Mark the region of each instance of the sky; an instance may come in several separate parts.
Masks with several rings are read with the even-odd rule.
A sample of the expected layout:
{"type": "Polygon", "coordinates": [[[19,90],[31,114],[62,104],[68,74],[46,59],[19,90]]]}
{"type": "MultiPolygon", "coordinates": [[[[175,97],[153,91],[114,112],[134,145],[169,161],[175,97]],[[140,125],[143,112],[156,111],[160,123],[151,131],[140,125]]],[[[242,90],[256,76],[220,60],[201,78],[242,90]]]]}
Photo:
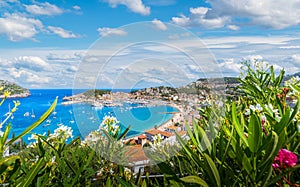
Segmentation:
{"type": "Polygon", "coordinates": [[[240,72],[241,62],[247,60],[259,59],[273,65],[277,71],[284,68],[287,74],[292,74],[300,71],[300,0],[266,0],[262,1],[250,0],[147,0],[50,0],[46,1],[32,0],[0,0],[0,79],[12,81],[28,88],[78,88],[85,87],[115,88],[144,87],[154,85],[161,85],[180,86],[201,77],[230,76],[238,76],[240,72]]]}

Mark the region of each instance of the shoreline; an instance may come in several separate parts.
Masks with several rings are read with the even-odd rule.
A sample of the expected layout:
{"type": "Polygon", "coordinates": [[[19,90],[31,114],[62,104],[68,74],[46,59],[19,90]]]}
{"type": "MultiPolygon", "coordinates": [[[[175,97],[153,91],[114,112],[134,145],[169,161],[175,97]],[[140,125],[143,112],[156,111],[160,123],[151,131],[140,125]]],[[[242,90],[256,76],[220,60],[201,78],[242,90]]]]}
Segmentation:
{"type": "MultiPolygon", "coordinates": [[[[9,95],[7,98],[6,96],[7,99],[20,98],[26,98],[30,96],[30,93],[23,93],[19,94],[15,94],[9,95]]],[[[0,95],[0,99],[3,99],[4,97],[4,95],[0,95]]]]}
{"type": "MultiPolygon", "coordinates": [[[[179,111],[177,112],[172,112],[174,116],[167,121],[156,128],[158,130],[165,131],[167,127],[171,126],[180,121],[183,120],[183,116],[181,107],[174,103],[169,103],[164,105],[170,106],[177,109],[179,111]]],[[[147,129],[140,134],[130,137],[123,139],[123,141],[127,141],[133,139],[137,140],[140,135],[145,134],[145,132],[151,130],[155,129],[154,125],[152,128],[147,129]]]]}

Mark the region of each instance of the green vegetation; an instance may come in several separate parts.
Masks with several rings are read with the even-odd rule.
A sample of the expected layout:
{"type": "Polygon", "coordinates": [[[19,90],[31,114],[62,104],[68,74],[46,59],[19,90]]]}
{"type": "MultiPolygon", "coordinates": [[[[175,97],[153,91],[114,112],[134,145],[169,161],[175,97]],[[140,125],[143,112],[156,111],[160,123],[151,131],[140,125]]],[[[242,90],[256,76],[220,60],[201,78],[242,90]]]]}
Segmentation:
{"type": "Polygon", "coordinates": [[[4,92],[8,92],[12,95],[19,94],[29,94],[29,90],[22,87],[14,83],[8,82],[9,81],[0,80],[0,87],[4,87],[2,88],[4,89],[0,90],[0,95],[4,95],[4,92]]]}
{"type": "MultiPolygon", "coordinates": [[[[89,138],[82,141],[77,137],[67,144],[68,139],[72,138],[72,132],[71,128],[64,126],[59,127],[54,133],[46,136],[32,134],[32,138],[36,141],[15,155],[3,156],[4,151],[18,139],[45,120],[54,108],[57,100],[53,104],[47,112],[35,123],[19,136],[7,142],[7,136],[11,127],[9,124],[0,137],[0,183],[15,186],[168,186],[283,186],[300,186],[300,177],[298,159],[299,155],[300,137],[299,127],[300,119],[300,82],[299,78],[293,78],[283,83],[284,71],[275,76],[273,66],[264,66],[262,62],[245,62],[243,75],[239,80],[240,84],[239,89],[243,94],[233,98],[225,98],[211,97],[210,105],[199,110],[200,118],[195,120],[190,124],[186,124],[188,139],[177,136],[177,142],[170,144],[157,138],[152,145],[144,146],[151,150],[146,155],[158,164],[147,169],[145,176],[141,173],[135,175],[125,166],[126,160],[124,147],[121,141],[129,129],[121,134],[119,130],[118,121],[110,116],[105,118],[97,131],[90,133],[89,138]],[[149,173],[162,175],[150,178],[149,173]],[[176,149],[180,145],[183,149],[176,149]]],[[[16,111],[19,104],[17,101],[11,113],[16,111]]],[[[1,128],[6,121],[2,121],[1,128]]]]}
{"type": "Polygon", "coordinates": [[[83,93],[83,95],[89,98],[97,97],[102,96],[105,94],[109,94],[112,92],[109,90],[101,90],[98,89],[94,90],[89,90],[83,93]]]}

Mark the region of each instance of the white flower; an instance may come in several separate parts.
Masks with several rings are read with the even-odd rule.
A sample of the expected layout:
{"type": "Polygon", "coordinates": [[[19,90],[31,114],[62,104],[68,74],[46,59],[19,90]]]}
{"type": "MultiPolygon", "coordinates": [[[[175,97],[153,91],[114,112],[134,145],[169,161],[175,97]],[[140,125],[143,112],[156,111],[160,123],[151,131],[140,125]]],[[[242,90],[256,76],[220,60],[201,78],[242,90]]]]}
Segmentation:
{"type": "Polygon", "coordinates": [[[249,116],[251,112],[250,109],[246,109],[245,113],[244,114],[248,116],[248,114],[249,116]]]}
{"type": "Polygon", "coordinates": [[[61,125],[60,127],[54,130],[54,134],[49,135],[52,137],[62,138],[64,139],[73,138],[73,133],[72,135],[73,131],[72,128],[64,125],[61,125]]]}
{"type": "Polygon", "coordinates": [[[297,75],[296,77],[292,77],[292,78],[286,81],[285,82],[285,86],[289,86],[298,84],[300,80],[300,79],[297,75]]]}
{"type": "Polygon", "coordinates": [[[252,105],[251,104],[249,108],[254,112],[259,112],[263,111],[263,109],[260,104],[255,105],[257,106],[252,105]]]}
{"type": "Polygon", "coordinates": [[[38,140],[38,135],[36,134],[31,134],[30,138],[29,136],[28,138],[29,142],[31,140],[38,140]]]}
{"type": "Polygon", "coordinates": [[[0,137],[3,137],[4,133],[4,132],[0,130],[0,137]]]}
{"type": "Polygon", "coordinates": [[[129,168],[125,167],[124,171],[125,169],[125,172],[127,172],[131,173],[131,170],[129,168]]]}
{"type": "Polygon", "coordinates": [[[118,124],[119,122],[115,117],[111,116],[104,116],[104,117],[101,124],[100,125],[99,129],[103,130],[112,134],[115,135],[119,132],[120,128],[120,126],[118,124]]]}
{"type": "Polygon", "coordinates": [[[56,158],[56,156],[53,156],[51,160],[51,163],[54,163],[56,158]]]}
{"type": "Polygon", "coordinates": [[[120,122],[117,120],[118,119],[112,116],[106,116],[108,115],[104,116],[104,117],[100,126],[110,125],[117,124],[120,122]]]}
{"type": "Polygon", "coordinates": [[[267,107],[274,113],[271,115],[275,115],[275,118],[279,123],[280,119],[279,110],[278,109],[274,109],[272,104],[269,104],[264,106],[267,107]]]}

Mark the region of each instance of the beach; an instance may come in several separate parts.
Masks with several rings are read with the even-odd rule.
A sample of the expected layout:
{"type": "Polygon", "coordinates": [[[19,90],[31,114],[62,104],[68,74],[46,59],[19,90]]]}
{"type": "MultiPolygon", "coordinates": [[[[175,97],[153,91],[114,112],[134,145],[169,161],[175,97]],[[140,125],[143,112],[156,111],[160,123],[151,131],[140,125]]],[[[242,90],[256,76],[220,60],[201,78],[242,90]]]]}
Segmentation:
{"type": "MultiPolygon", "coordinates": [[[[162,131],[166,131],[167,128],[171,126],[174,126],[174,124],[178,123],[182,124],[180,123],[184,122],[183,114],[183,110],[182,107],[174,103],[164,103],[167,105],[177,109],[179,111],[177,112],[172,112],[173,116],[173,117],[166,122],[155,128],[153,125],[153,127],[148,129],[143,133],[142,134],[145,134],[146,131],[150,131],[156,129],[162,131]]],[[[132,140],[133,139],[137,140],[140,135],[139,133],[139,135],[133,136],[129,138],[124,139],[124,141],[132,140]]],[[[152,106],[154,104],[151,102],[148,104],[152,106]]]]}

